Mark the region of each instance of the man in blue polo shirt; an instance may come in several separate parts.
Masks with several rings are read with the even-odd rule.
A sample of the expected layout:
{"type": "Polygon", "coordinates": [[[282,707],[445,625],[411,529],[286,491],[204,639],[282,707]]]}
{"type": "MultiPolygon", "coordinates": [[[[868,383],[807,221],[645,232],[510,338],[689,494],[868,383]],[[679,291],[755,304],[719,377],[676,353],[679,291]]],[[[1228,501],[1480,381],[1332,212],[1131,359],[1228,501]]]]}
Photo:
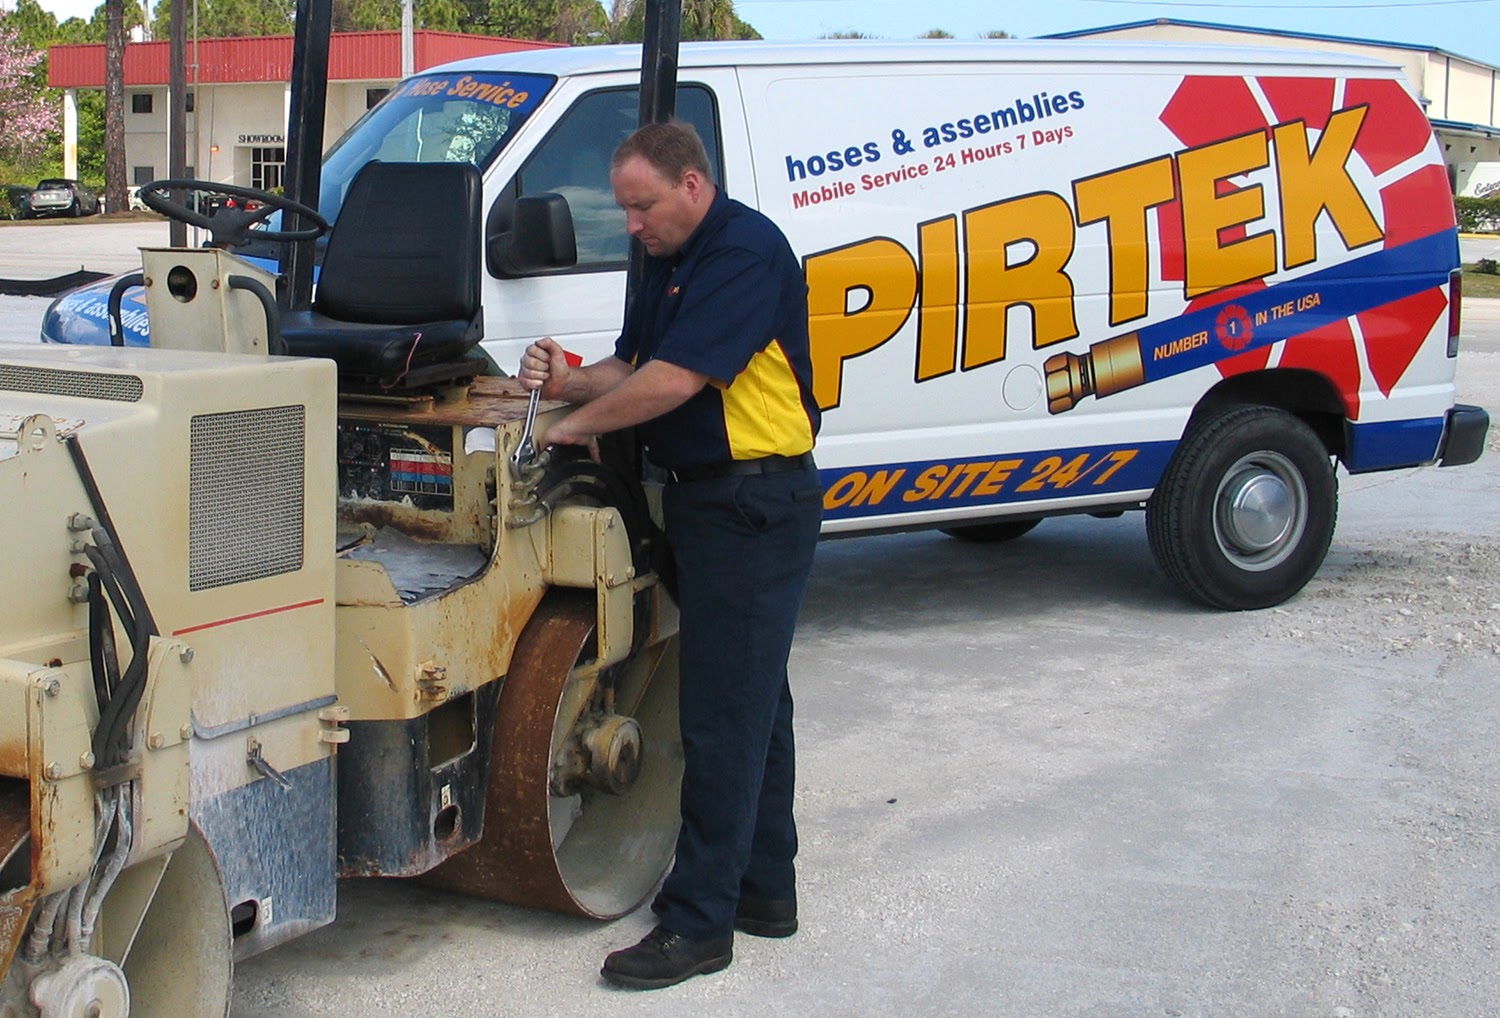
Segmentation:
{"type": "Polygon", "coordinates": [[[546,442],[590,445],[599,434],[638,424],[648,456],[669,475],[662,506],[676,564],[681,615],[681,720],[685,757],[680,833],[674,866],[655,902],[660,924],[636,946],[610,954],[602,970],[607,981],[634,988],[658,988],[729,965],[735,931],[782,938],[797,930],[794,859],[792,702],[785,667],[820,525],[822,490],[811,454],[820,417],[812,394],[805,281],[799,262],[779,229],[761,214],[725,196],[714,184],[702,143],[689,125],[675,123],[644,126],[617,148],[610,173],[615,199],[627,214],[627,230],[648,252],[644,278],[611,358],[572,369],[554,340],[540,340],[523,355],[520,379],[546,396],[584,404],[545,434],[546,442]]]}

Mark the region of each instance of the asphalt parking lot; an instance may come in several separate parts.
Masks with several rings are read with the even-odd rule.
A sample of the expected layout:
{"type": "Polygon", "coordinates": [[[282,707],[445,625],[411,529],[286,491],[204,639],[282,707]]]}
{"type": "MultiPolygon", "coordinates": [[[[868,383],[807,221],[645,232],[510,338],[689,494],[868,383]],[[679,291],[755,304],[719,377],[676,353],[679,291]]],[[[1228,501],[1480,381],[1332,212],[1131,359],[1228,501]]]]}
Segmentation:
{"type": "MultiPolygon", "coordinates": [[[[1500,909],[1500,722],[1499,454],[1495,439],[1477,465],[1342,478],[1343,517],[1327,564],[1299,598],[1275,610],[1228,615],[1186,605],[1156,572],[1139,518],[1050,520],[1013,545],[981,549],[927,533],[822,544],[791,664],[799,710],[802,931],[786,942],[740,936],[728,971],[645,996],[609,989],[595,974],[604,952],[633,942],[651,926],[649,914],[602,925],[475,901],[386,880],[343,884],[338,924],[240,966],[235,1017],[333,1015],[882,1015],[1089,1016],[1095,1018],[1174,1016],[1479,1016],[1500,1013],[1494,917],[1500,909]]],[[[1462,398],[1500,406],[1500,314],[1483,325],[1489,345],[1462,358],[1462,398]]]]}
{"type": "MultiPolygon", "coordinates": [[[[802,931],[786,942],[739,937],[731,969],[648,995],[610,989],[596,975],[604,953],[637,940],[652,924],[647,913],[604,925],[482,902],[395,881],[344,882],[336,924],[239,966],[233,1018],[424,1016],[951,1016],[1469,1018],[1500,1013],[1500,863],[1500,443],[1494,433],[1477,465],[1339,477],[1343,499],[1334,546],[1321,572],[1293,602],[1265,611],[1225,615],[1184,603],[1153,565],[1141,517],[1052,519],[1011,545],[973,546],[930,533],[825,542],[820,548],[790,668],[799,712],[802,931]]],[[[158,241],[92,234],[119,226],[0,229],[0,276],[45,277],[38,235],[82,231],[45,255],[93,268],[130,268],[128,248],[158,241]]],[[[1459,368],[1460,400],[1500,408],[1500,302],[1470,301],[1459,368]]],[[[46,302],[0,302],[0,336],[20,339],[46,302]]],[[[1464,243],[1466,261],[1500,247],[1489,240],[1464,243]]]]}

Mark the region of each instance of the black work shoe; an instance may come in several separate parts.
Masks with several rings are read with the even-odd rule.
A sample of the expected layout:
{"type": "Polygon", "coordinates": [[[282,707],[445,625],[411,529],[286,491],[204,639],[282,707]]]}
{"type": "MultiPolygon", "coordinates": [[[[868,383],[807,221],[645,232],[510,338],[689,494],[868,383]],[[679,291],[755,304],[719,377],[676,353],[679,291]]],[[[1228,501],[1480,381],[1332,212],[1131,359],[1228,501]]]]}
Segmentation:
{"type": "MultiPolygon", "coordinates": [[[[742,895],[737,905],[734,926],[737,931],[764,938],[783,938],[791,936],[798,930],[797,907],[796,899],[765,899],[742,895]]],[[[652,901],[650,908],[657,916],[665,912],[665,903],[660,893],[652,901]]]]}
{"type": "Polygon", "coordinates": [[[775,938],[789,937],[798,930],[797,903],[795,898],[780,900],[742,896],[737,905],[734,927],[737,931],[760,937],[775,938]]]}
{"type": "Polygon", "coordinates": [[[732,961],[733,935],[703,940],[688,939],[658,925],[635,946],[608,954],[600,974],[608,981],[619,986],[636,989],[651,989],[667,987],[683,981],[695,975],[715,972],[726,968],[732,961]]]}

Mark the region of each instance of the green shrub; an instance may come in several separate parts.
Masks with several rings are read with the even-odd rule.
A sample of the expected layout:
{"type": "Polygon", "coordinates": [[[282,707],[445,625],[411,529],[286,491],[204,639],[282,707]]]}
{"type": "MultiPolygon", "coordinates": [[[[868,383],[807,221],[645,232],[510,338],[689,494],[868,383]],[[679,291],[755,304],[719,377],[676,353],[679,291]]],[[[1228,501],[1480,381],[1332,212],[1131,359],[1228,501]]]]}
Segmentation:
{"type": "Polygon", "coordinates": [[[1481,232],[1500,231],[1500,197],[1481,198],[1457,197],[1455,201],[1456,213],[1459,229],[1464,232],[1481,232]]]}
{"type": "Polygon", "coordinates": [[[1494,259],[1482,258],[1474,263],[1474,272],[1492,275],[1500,275],[1500,264],[1494,259]]]}

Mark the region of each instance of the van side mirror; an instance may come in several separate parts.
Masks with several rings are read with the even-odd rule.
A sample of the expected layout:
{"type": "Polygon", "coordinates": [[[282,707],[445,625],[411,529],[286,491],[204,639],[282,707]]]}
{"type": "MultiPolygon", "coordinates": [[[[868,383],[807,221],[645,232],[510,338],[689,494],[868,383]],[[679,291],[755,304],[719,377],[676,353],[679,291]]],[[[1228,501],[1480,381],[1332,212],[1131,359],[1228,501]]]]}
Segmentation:
{"type": "Polygon", "coordinates": [[[491,274],[503,279],[574,267],[577,260],[576,238],[570,209],[563,195],[545,192],[516,199],[512,208],[508,230],[492,233],[486,238],[486,252],[491,274]]]}

